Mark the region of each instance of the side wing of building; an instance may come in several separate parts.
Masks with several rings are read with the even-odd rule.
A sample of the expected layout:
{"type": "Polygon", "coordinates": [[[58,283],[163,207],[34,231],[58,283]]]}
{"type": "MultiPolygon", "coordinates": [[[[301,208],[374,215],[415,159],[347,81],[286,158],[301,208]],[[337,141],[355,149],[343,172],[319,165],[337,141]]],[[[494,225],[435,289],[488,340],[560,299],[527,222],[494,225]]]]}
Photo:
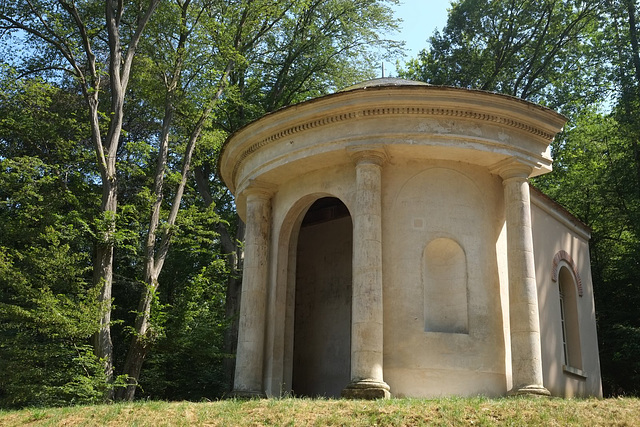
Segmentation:
{"type": "Polygon", "coordinates": [[[602,396],[602,392],[594,299],[589,250],[590,229],[559,205],[532,186],[531,191],[531,208],[533,240],[539,308],[544,385],[554,396],[571,397],[602,396]]]}

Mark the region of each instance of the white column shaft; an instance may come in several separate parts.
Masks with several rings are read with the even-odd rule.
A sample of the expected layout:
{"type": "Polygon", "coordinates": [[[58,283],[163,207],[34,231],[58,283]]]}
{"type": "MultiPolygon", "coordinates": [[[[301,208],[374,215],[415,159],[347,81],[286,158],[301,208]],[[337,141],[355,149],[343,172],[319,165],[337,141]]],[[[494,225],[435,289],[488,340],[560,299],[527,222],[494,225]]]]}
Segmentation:
{"type": "Polygon", "coordinates": [[[354,227],[353,260],[353,289],[351,381],[371,380],[383,382],[383,342],[382,267],[381,224],[381,165],[361,158],[356,167],[356,203],[353,218],[354,227]]]}
{"type": "Polygon", "coordinates": [[[504,180],[507,233],[510,319],[512,363],[513,393],[548,394],[543,385],[538,304],[531,222],[529,185],[527,179],[528,173],[519,172],[508,175],[504,180]]]}
{"type": "Polygon", "coordinates": [[[234,391],[238,393],[257,394],[263,394],[263,372],[266,310],[267,300],[268,267],[269,257],[269,240],[271,216],[270,195],[263,192],[250,192],[247,197],[247,205],[244,258],[237,351],[234,384],[234,391]]]}

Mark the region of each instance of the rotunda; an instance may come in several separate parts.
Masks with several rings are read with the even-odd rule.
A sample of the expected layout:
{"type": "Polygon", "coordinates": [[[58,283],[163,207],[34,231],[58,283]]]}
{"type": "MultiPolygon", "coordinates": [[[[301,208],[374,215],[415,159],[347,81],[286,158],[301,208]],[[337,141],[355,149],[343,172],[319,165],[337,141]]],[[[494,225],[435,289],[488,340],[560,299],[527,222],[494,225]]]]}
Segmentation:
{"type": "Polygon", "coordinates": [[[517,98],[475,90],[436,86],[386,77],[364,82],[339,92],[278,110],[238,130],[224,145],[219,162],[220,175],[235,196],[238,213],[246,224],[243,282],[234,389],[239,395],[296,395],[363,398],[409,396],[537,394],[569,396],[602,395],[588,250],[589,230],[559,206],[528,185],[529,178],[552,171],[549,144],[565,124],[565,118],[551,110],[517,98]]]}

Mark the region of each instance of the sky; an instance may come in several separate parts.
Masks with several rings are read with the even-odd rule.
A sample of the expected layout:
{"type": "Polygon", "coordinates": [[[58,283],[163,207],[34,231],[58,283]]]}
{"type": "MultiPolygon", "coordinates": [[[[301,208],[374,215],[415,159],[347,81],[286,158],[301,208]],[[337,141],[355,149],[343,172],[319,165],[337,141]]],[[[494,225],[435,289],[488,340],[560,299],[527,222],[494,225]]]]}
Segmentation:
{"type": "MultiPolygon", "coordinates": [[[[433,33],[436,28],[440,30],[445,26],[447,18],[447,9],[450,4],[450,0],[400,0],[400,4],[393,6],[396,16],[404,21],[400,23],[401,32],[391,38],[407,42],[405,43],[406,52],[405,61],[410,59],[416,57],[419,51],[427,47],[427,40],[433,33]]],[[[395,63],[385,63],[385,76],[396,76],[395,67],[395,63]]]]}

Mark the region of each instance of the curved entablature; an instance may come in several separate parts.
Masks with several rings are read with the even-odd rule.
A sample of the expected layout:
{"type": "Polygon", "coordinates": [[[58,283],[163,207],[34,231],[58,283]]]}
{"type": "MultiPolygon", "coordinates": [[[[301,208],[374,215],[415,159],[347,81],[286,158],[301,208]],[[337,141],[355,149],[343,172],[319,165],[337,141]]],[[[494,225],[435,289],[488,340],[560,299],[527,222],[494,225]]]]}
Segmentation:
{"type": "MultiPolygon", "coordinates": [[[[279,110],[249,124],[231,136],[224,145],[219,162],[220,174],[232,192],[242,199],[241,193],[254,180],[278,184],[294,177],[305,171],[332,165],[350,162],[348,151],[350,147],[365,145],[387,151],[392,164],[395,158],[409,158],[451,160],[483,166],[495,171],[497,165],[514,160],[530,167],[532,176],[550,172],[552,161],[548,145],[566,122],[564,117],[548,109],[517,98],[482,91],[426,85],[404,84],[400,81],[393,84],[359,86],[279,110]]],[[[237,203],[242,216],[242,203],[237,203]]]]}

